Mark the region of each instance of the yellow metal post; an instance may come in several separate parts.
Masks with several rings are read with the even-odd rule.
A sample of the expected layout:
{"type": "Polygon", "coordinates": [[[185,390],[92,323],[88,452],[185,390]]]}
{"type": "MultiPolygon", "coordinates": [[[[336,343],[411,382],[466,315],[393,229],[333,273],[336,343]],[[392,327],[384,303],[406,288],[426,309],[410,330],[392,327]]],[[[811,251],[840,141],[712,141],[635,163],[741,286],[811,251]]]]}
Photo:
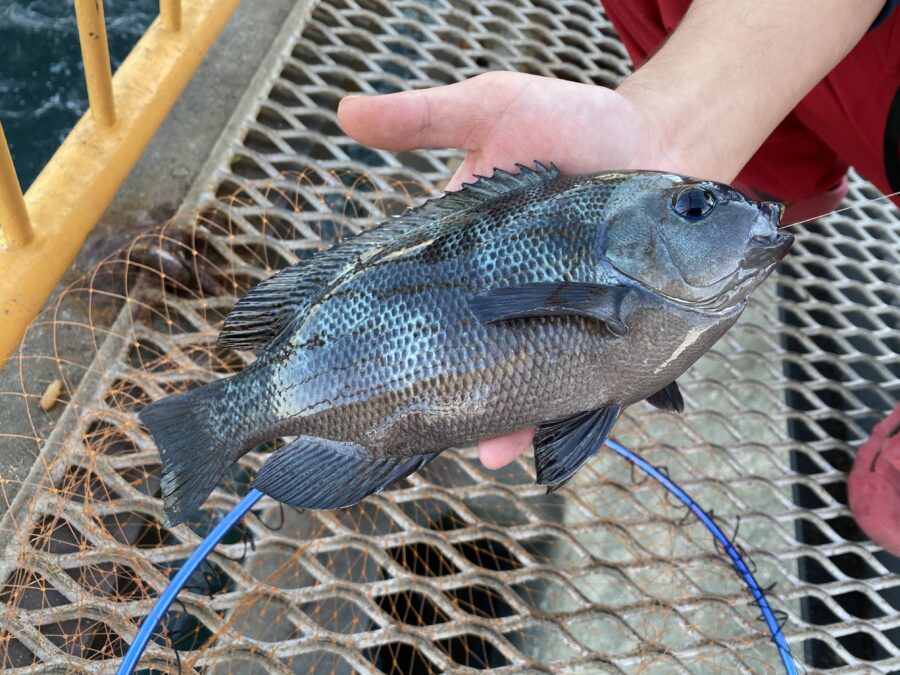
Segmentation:
{"type": "Polygon", "coordinates": [[[240,0],[194,0],[183,7],[181,31],[166,30],[160,18],[154,22],[118,69],[113,82],[117,102],[116,125],[100,126],[87,116],[83,116],[25,194],[25,204],[34,227],[32,243],[14,252],[0,248],[0,367],[15,349],[30,322],[37,314],[169,111],[240,0]]]}
{"type": "Polygon", "coordinates": [[[0,230],[5,236],[5,243],[8,251],[25,245],[33,238],[28,214],[24,199],[12,160],[10,151],[1,124],[0,127],[0,230]]]}
{"type": "Polygon", "coordinates": [[[76,15],[91,114],[98,123],[105,126],[112,126],[116,120],[112,84],[112,78],[102,0],[75,0],[76,15]]]}
{"type": "Polygon", "coordinates": [[[177,32],[181,30],[181,0],[160,0],[160,16],[163,26],[168,30],[177,32]]]}

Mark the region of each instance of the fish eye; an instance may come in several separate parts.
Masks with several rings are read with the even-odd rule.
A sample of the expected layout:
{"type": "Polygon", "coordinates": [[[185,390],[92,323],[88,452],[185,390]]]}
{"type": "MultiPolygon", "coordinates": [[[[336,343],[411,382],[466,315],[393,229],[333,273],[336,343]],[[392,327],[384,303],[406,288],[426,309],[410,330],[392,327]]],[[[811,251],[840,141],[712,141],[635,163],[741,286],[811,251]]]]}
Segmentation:
{"type": "Polygon", "coordinates": [[[697,221],[709,214],[717,202],[716,196],[711,191],[704,187],[696,185],[691,185],[680,190],[673,196],[672,205],[675,212],[680,216],[690,221],[697,221]]]}

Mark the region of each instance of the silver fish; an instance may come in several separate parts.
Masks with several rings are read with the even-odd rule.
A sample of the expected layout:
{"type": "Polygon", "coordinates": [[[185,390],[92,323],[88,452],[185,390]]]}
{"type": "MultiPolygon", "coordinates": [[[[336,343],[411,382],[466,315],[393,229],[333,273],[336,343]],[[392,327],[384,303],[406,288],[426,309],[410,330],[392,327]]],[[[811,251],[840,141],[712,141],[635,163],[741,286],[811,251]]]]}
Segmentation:
{"type": "Polygon", "coordinates": [[[329,509],[350,506],[426,465],[446,448],[536,425],[534,452],[537,481],[552,490],[565,483],[600,448],[624,406],[646,399],[658,407],[681,412],[684,403],[675,381],[735,323],[751,294],[789,249],[793,238],[777,232],[782,206],[752,201],[727,185],[660,172],[627,171],[568,177],[540,164],[514,174],[502,171],[426,204],[272,276],[239,301],[226,320],[217,344],[260,352],[257,360],[239,374],[148,405],[139,415],[157,443],[163,463],[162,490],[168,523],[179,523],[202,504],[230,465],[253,447],[284,435],[298,437],[272,454],[254,478],[254,487],[280,501],[302,508],[329,509]]]}

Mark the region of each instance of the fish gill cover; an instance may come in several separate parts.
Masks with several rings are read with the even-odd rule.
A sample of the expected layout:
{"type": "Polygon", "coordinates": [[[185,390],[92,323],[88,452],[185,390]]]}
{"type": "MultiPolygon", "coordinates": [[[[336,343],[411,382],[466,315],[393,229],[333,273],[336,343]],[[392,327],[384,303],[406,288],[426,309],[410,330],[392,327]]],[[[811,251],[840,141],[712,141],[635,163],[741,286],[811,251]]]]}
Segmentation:
{"type": "MultiPolygon", "coordinates": [[[[237,502],[276,443],[243,456],[194,519],[170,529],[163,524],[158,453],[136,413],[148,403],[235,372],[249,364],[253,354],[215,346],[216,336],[236,298],[274,271],[434,194],[459,158],[447,151],[390,154],[362,148],[340,134],[333,117],[338,99],[350,91],[391,90],[456,80],[496,66],[608,84],[624,74],[624,54],[593,0],[561,2],[399,2],[332,0],[318,5],[302,32],[292,36],[270,81],[259,82],[261,98],[240,128],[240,143],[220,160],[209,183],[215,186],[177,219],[145,234],[67,290],[38,321],[4,375],[0,406],[24,411],[17,426],[0,428],[0,445],[25,445],[39,461],[27,480],[0,484],[7,501],[17,495],[2,524],[0,668],[73,672],[109,671],[118,662],[152,604],[209,529],[237,502]],[[54,380],[60,380],[60,402],[51,408],[54,380]]],[[[304,513],[264,499],[218,546],[169,611],[140,667],[157,672],[436,672],[457,667],[597,671],[770,672],[779,658],[742,583],[704,529],[655,484],[632,472],[626,462],[604,451],[555,494],[535,485],[530,456],[494,473],[482,469],[472,447],[446,452],[420,473],[348,510],[304,513]]],[[[779,279],[764,285],[740,322],[680,380],[686,411],[681,417],[639,403],[626,411],[614,435],[666,471],[736,537],[777,609],[795,654],[807,667],[889,672],[900,664],[895,615],[900,606],[898,563],[864,538],[849,516],[844,486],[854,448],[900,392],[896,278],[900,220],[895,211],[869,202],[871,188],[855,178],[850,192],[857,207],[802,231],[779,279]]]]}

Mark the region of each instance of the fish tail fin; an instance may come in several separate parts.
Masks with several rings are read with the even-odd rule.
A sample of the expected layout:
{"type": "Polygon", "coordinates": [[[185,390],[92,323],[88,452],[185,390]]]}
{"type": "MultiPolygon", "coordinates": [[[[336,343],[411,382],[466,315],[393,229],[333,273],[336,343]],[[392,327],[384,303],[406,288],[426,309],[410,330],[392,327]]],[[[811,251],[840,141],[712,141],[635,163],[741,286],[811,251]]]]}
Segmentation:
{"type": "Polygon", "coordinates": [[[173,526],[182,522],[202,505],[228,469],[239,458],[241,448],[235,446],[235,440],[218,424],[214,403],[223,396],[224,381],[216,381],[185,393],[171,396],[150,404],[139,413],[142,423],[148,428],[156,443],[162,462],[161,486],[167,526],[173,526]]]}

